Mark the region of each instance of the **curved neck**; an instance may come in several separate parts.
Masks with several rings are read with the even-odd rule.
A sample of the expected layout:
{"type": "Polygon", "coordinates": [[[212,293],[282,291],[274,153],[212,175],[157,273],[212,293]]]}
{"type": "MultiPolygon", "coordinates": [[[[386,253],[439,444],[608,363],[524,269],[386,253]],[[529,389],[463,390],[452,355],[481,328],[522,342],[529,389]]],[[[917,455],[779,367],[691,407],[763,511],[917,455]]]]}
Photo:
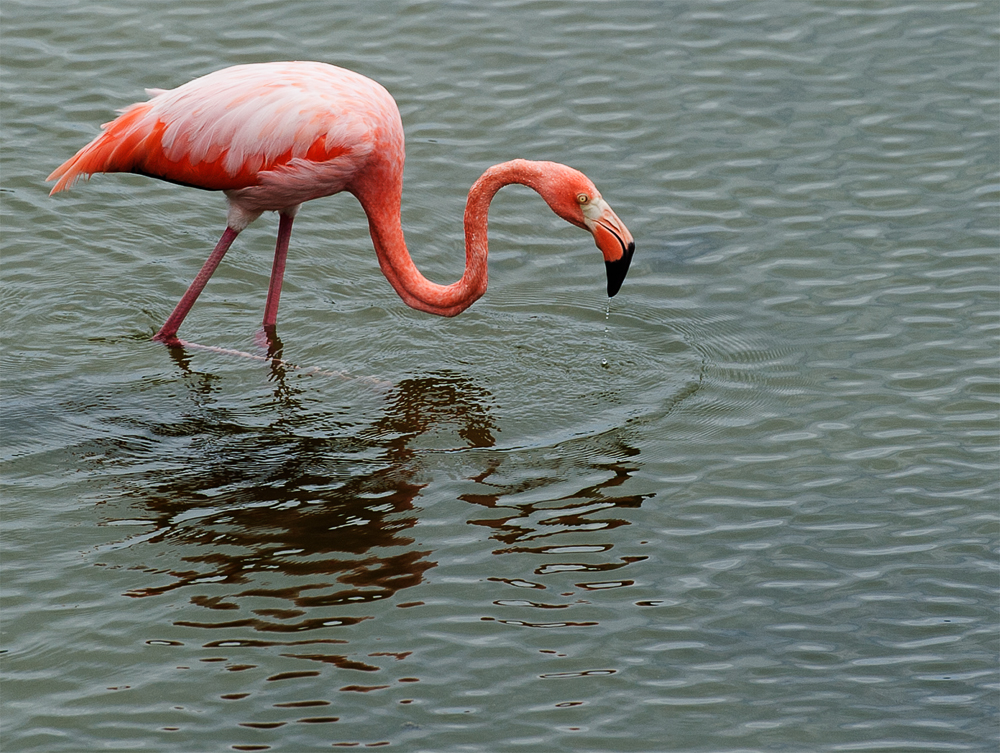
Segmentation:
{"type": "Polygon", "coordinates": [[[407,249],[401,225],[401,181],[388,175],[374,176],[352,191],[359,200],[368,218],[371,235],[382,271],[390,283],[407,305],[418,310],[443,316],[454,316],[462,312],[486,292],[488,278],[487,259],[488,251],[487,234],[489,205],[498,190],[508,184],[519,183],[540,191],[542,171],[536,163],[523,160],[515,160],[490,167],[476,182],[469,191],[464,220],[466,248],[466,265],[462,279],[450,285],[438,285],[423,276],[414,264],[407,249]]]}

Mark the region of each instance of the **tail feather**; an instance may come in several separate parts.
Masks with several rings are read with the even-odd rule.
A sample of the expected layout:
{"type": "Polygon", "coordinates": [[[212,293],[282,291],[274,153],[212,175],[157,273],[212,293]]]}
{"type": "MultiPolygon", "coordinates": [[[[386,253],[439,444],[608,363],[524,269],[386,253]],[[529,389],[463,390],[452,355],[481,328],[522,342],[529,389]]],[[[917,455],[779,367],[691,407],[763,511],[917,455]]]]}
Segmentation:
{"type": "Polygon", "coordinates": [[[80,177],[87,177],[99,172],[128,172],[134,169],[145,145],[159,134],[139,124],[149,109],[149,103],[139,103],[127,109],[120,117],[109,123],[102,125],[103,132],[81,149],[72,157],[57,168],[47,177],[47,181],[57,181],[49,195],[70,188],[80,177]]]}

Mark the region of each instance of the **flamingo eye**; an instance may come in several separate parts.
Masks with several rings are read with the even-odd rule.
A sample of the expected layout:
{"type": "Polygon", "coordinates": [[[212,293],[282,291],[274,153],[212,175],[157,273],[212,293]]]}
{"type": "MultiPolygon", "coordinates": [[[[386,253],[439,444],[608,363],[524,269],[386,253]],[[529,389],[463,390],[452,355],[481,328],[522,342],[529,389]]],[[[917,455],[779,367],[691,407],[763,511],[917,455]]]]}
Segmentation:
{"type": "Polygon", "coordinates": [[[585,193],[579,193],[576,198],[578,202],[582,205],[586,204],[589,200],[589,196],[585,193]]]}

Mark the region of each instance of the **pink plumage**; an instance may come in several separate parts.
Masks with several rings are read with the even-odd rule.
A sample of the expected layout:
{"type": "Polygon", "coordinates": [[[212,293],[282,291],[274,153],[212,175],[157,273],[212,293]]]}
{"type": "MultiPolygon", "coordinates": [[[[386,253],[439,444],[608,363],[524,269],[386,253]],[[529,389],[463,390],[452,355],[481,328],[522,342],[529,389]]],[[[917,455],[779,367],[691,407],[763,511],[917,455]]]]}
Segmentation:
{"type": "Polygon", "coordinates": [[[118,118],[102,127],[104,131],[51,174],[53,194],[70,187],[79,177],[101,172],[131,172],[198,188],[223,191],[230,205],[226,233],[155,339],[177,346],[177,329],[238,233],[265,211],[279,211],[279,234],[263,325],[268,336],[274,328],[292,221],[303,202],[344,191],[354,194],[365,209],[382,271],[405,302],[418,309],[445,316],[460,313],[486,290],[486,218],[489,201],[501,186],[516,181],[536,189],[558,215],[593,233],[608,265],[609,295],[614,295],[624,278],[634,247],[631,235],[586,177],[563,164],[517,160],[490,168],[470,191],[466,214],[467,262],[464,277],[449,287],[433,284],[416,270],[405,247],[400,221],[404,144],[401,119],[393,98],[381,85],[357,73],[314,61],[239,65],[211,73],[172,90],[150,90],[151,100],[127,107],[118,118]]]}
{"type": "Polygon", "coordinates": [[[392,148],[402,144],[402,125],[394,102],[384,87],[358,74],[321,63],[275,63],[235,66],[203,76],[173,90],[158,91],[150,101],[131,105],[116,120],[102,126],[104,132],[49,176],[49,180],[58,179],[52,194],[67,188],[80,177],[98,172],[133,172],[209,190],[255,189],[236,196],[264,211],[278,211],[290,205],[344,190],[346,181],[364,161],[378,141],[392,148]],[[302,189],[302,195],[285,199],[295,186],[302,189]]]}

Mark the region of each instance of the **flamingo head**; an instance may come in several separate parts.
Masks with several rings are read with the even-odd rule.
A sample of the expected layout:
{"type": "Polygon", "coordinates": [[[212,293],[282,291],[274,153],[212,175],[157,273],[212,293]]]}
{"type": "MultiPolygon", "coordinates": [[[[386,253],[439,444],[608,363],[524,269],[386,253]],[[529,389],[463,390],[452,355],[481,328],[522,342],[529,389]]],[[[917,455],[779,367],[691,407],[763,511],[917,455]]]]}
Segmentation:
{"type": "Polygon", "coordinates": [[[556,163],[540,163],[546,166],[537,189],[553,211],[568,222],[591,232],[605,260],[608,283],[608,296],[612,297],[617,294],[627,274],[635,247],[633,236],[604,199],[591,181],[582,173],[570,167],[556,163]]]}

